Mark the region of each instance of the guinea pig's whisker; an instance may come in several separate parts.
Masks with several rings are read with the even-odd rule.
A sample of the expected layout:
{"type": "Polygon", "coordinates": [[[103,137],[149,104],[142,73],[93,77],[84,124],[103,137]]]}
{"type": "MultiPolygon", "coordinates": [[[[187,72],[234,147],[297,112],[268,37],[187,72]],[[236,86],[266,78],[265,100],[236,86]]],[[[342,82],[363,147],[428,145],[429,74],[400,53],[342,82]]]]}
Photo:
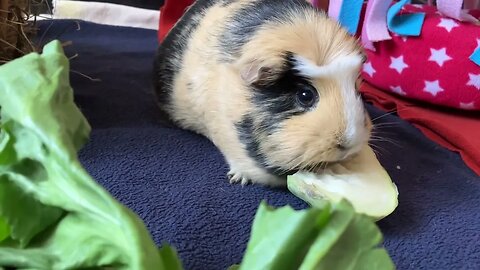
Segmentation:
{"type": "Polygon", "coordinates": [[[304,168],[303,170],[309,171],[314,173],[318,173],[326,169],[326,163],[324,162],[319,162],[321,163],[312,164],[308,166],[304,166],[304,168]]]}
{"type": "Polygon", "coordinates": [[[382,130],[378,129],[374,129],[373,131],[372,129],[370,136],[381,136],[385,137],[385,136],[389,137],[393,137],[396,136],[397,133],[393,131],[389,130],[385,130],[385,129],[382,130]]]}
{"type": "Polygon", "coordinates": [[[370,137],[375,138],[385,139],[390,140],[396,140],[394,139],[390,136],[384,136],[387,135],[393,135],[393,133],[385,132],[375,132],[370,135],[370,137]]]}
{"type": "Polygon", "coordinates": [[[397,111],[395,110],[393,111],[391,111],[383,114],[372,119],[370,120],[373,122],[378,120],[384,117],[397,113],[397,111]]]}
{"type": "Polygon", "coordinates": [[[400,112],[404,111],[410,108],[403,108],[399,110],[397,109],[390,111],[376,117],[371,120],[373,122],[387,116],[400,112]]]}
{"type": "Polygon", "coordinates": [[[282,168],[283,173],[294,170],[304,170],[303,165],[304,167],[304,161],[302,156],[296,156],[287,162],[286,168],[287,166],[289,169],[282,168]]]}
{"type": "Polygon", "coordinates": [[[319,170],[321,167],[321,163],[314,165],[310,168],[310,171],[315,172],[313,173],[318,172],[321,170],[319,170]]]}
{"type": "Polygon", "coordinates": [[[287,162],[285,167],[289,169],[282,169],[286,172],[291,171],[296,171],[294,170],[300,171],[305,170],[305,165],[306,165],[305,161],[305,157],[302,155],[297,155],[293,157],[287,162]]]}
{"type": "Polygon", "coordinates": [[[399,147],[401,146],[397,143],[387,140],[386,140],[382,138],[372,138],[370,141],[370,142],[375,143],[380,143],[384,142],[385,143],[389,143],[393,144],[398,147],[399,147]]]}
{"type": "Polygon", "coordinates": [[[393,136],[397,134],[396,133],[392,131],[382,130],[373,130],[371,134],[371,136],[375,136],[380,135],[384,136],[385,135],[393,136]]]}
{"type": "Polygon", "coordinates": [[[372,134],[370,137],[370,138],[375,139],[385,139],[386,137],[385,136],[381,136],[378,134],[372,134]]]}
{"type": "Polygon", "coordinates": [[[300,156],[293,158],[290,163],[294,166],[291,166],[297,170],[302,171],[318,172],[320,168],[322,170],[326,168],[327,164],[328,163],[322,162],[306,162],[305,157],[301,156],[300,156]]]}
{"type": "Polygon", "coordinates": [[[378,130],[373,130],[371,133],[370,137],[383,138],[389,138],[393,140],[393,138],[390,138],[396,136],[397,133],[393,132],[394,131],[378,130]]]}
{"type": "Polygon", "coordinates": [[[400,122],[396,121],[392,121],[390,122],[383,122],[373,124],[375,125],[380,125],[395,124],[400,124],[400,122]]]}
{"type": "Polygon", "coordinates": [[[401,123],[395,122],[386,122],[384,123],[379,123],[373,124],[373,129],[387,127],[395,127],[399,125],[401,123]]]}
{"type": "Polygon", "coordinates": [[[404,111],[408,108],[403,108],[399,110],[397,109],[395,109],[391,111],[386,112],[376,117],[371,120],[373,122],[383,118],[390,115],[398,113],[399,112],[404,111]]]}
{"type": "Polygon", "coordinates": [[[391,153],[388,149],[381,145],[377,144],[377,141],[372,141],[367,144],[373,149],[378,150],[376,151],[381,151],[383,153],[388,152],[390,155],[391,153]]]}
{"type": "Polygon", "coordinates": [[[325,162],[319,164],[321,169],[321,170],[325,170],[327,167],[329,163],[325,162]]]}
{"type": "Polygon", "coordinates": [[[372,149],[377,157],[382,155],[386,152],[391,155],[392,153],[386,149],[378,145],[372,144],[374,143],[369,143],[369,145],[372,149]]]}
{"type": "Polygon", "coordinates": [[[368,143],[368,144],[371,148],[375,154],[377,156],[381,155],[380,154],[375,145],[374,144],[368,143]]]}
{"type": "Polygon", "coordinates": [[[383,142],[387,142],[399,147],[401,147],[402,144],[401,141],[391,138],[388,136],[383,136],[371,135],[369,139],[370,141],[383,142]]]}
{"type": "Polygon", "coordinates": [[[403,147],[400,143],[401,142],[395,141],[396,140],[390,138],[377,136],[374,135],[370,137],[370,141],[373,142],[385,142],[390,143],[400,148],[404,148],[403,147]]]}
{"type": "Polygon", "coordinates": [[[392,144],[400,148],[403,148],[403,145],[396,141],[392,139],[384,138],[384,141],[392,144]]]}
{"type": "Polygon", "coordinates": [[[381,148],[377,146],[377,148],[372,147],[372,149],[374,149],[375,156],[378,158],[386,155],[390,155],[392,154],[383,148],[381,148]]]}

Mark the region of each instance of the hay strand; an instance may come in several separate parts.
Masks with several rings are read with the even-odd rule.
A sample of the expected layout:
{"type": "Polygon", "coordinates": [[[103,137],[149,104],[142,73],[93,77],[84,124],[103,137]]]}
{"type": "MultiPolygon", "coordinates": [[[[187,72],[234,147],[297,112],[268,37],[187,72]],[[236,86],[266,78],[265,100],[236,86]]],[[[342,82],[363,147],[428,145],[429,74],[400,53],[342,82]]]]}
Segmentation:
{"type": "Polygon", "coordinates": [[[0,0],[0,65],[29,53],[36,51],[35,47],[31,41],[31,39],[35,33],[35,22],[30,20],[31,16],[31,0],[0,0]]]}

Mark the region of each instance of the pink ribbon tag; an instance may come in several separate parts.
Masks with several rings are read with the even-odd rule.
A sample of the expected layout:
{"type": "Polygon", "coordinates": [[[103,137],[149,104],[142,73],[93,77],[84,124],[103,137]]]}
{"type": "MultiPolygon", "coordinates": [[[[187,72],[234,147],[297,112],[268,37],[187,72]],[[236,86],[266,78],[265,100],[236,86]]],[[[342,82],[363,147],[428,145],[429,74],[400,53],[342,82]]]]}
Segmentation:
{"type": "Polygon", "coordinates": [[[472,22],[473,23],[478,23],[478,20],[474,17],[469,14],[468,14],[467,10],[463,10],[463,0],[437,0],[437,7],[440,12],[445,15],[452,18],[456,19],[460,21],[472,22]]]}
{"type": "Polygon", "coordinates": [[[365,48],[375,51],[373,44],[373,42],[387,40],[391,39],[388,28],[387,23],[387,13],[391,3],[392,3],[392,0],[369,0],[367,6],[366,13],[362,30],[362,34],[361,38],[362,44],[365,48]]]}
{"type": "Polygon", "coordinates": [[[343,0],[330,0],[329,5],[328,11],[328,15],[329,17],[338,21],[342,4],[343,4],[343,0]]]}

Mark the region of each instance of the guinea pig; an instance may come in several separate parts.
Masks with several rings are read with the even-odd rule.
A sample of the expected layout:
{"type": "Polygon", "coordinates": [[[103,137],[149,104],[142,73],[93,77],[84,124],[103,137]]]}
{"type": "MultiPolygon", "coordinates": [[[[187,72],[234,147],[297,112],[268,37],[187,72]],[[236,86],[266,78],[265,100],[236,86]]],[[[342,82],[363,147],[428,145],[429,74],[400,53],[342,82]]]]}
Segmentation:
{"type": "Polygon", "coordinates": [[[364,58],[364,54],[358,40],[323,12],[304,0],[198,0],[187,9],[183,16],[167,35],[157,50],[154,67],[155,91],[159,106],[178,127],[198,133],[209,139],[222,153],[230,168],[227,176],[231,183],[256,183],[273,187],[285,187],[287,175],[300,170],[314,170],[331,162],[338,162],[354,156],[369,141],[372,125],[357,88],[357,81],[364,58]]]}

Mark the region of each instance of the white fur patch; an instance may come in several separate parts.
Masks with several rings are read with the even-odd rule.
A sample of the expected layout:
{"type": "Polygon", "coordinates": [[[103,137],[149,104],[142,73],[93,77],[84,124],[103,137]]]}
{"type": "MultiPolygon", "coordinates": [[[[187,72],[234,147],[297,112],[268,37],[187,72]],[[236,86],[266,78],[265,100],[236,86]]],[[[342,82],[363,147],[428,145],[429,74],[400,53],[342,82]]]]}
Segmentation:
{"type": "Polygon", "coordinates": [[[355,84],[358,77],[360,68],[362,63],[362,57],[359,55],[348,55],[339,57],[328,64],[323,66],[319,66],[305,58],[299,56],[295,56],[296,64],[295,68],[302,75],[311,78],[331,78],[335,79],[340,87],[344,103],[344,113],[346,122],[345,139],[349,147],[353,147],[352,152],[356,152],[360,146],[368,140],[368,134],[364,126],[365,113],[362,101],[358,96],[355,88],[355,84]]]}
{"type": "MultiPolygon", "coordinates": [[[[336,58],[328,64],[323,66],[319,66],[312,62],[300,56],[294,56],[297,63],[294,69],[298,70],[301,75],[312,78],[316,78],[336,76],[340,73],[345,72],[352,72],[356,73],[362,63],[362,57],[359,55],[349,55],[336,58]]],[[[355,78],[357,75],[355,73],[355,78]]]]}

